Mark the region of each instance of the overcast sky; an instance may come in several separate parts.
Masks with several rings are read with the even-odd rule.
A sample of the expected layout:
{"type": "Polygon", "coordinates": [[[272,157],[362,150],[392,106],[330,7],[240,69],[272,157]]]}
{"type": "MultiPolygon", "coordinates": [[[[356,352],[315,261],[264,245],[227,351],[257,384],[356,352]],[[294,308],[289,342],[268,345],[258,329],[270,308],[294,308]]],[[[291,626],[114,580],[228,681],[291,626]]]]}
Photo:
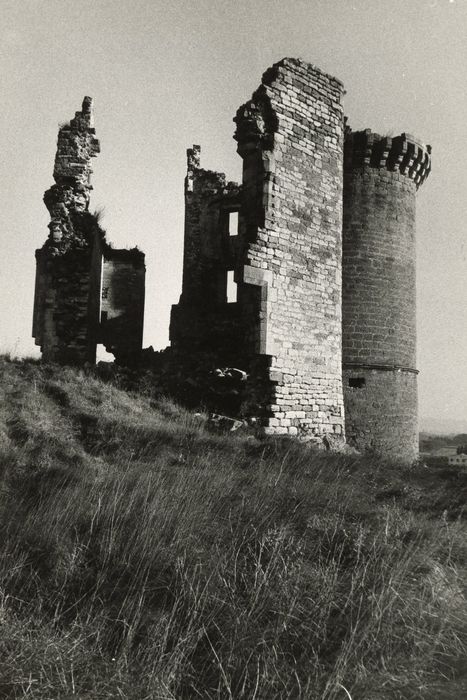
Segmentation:
{"type": "Polygon", "coordinates": [[[431,418],[447,421],[454,429],[467,431],[467,277],[466,236],[467,0],[83,0],[0,0],[1,152],[0,166],[1,238],[0,349],[28,355],[37,352],[30,337],[35,267],[34,252],[46,239],[48,215],[41,196],[51,186],[58,124],[73,117],[85,94],[94,97],[96,129],[102,152],[95,160],[91,209],[104,207],[103,225],[115,246],[138,246],[146,252],[147,272],[145,346],[164,347],[168,340],[169,310],[180,294],[183,228],[183,185],[186,147],[201,143],[203,167],[224,171],[230,179],[240,179],[241,161],[235,150],[232,119],[238,106],[249,98],[268,66],[285,56],[300,57],[343,80],[346,90],[345,109],[354,130],[368,127],[385,134],[412,133],[433,147],[433,172],[418,194],[418,353],[421,427],[431,418]]]}

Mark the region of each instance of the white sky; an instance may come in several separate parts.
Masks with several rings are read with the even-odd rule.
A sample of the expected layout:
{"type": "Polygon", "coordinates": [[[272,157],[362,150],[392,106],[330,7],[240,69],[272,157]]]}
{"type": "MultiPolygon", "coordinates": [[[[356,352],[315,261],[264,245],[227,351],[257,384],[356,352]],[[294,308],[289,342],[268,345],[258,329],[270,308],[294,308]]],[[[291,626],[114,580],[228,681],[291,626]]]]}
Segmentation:
{"type": "Polygon", "coordinates": [[[177,303],[181,284],[185,150],[194,143],[202,144],[202,167],[224,171],[230,179],[240,179],[241,162],[235,151],[232,119],[238,106],[249,98],[267,67],[285,55],[300,57],[343,80],[346,89],[345,108],[353,129],[368,128],[384,133],[410,132],[433,146],[433,172],[418,194],[418,342],[421,423],[431,416],[467,430],[467,267],[465,235],[467,179],[465,139],[467,115],[467,0],[167,0],[0,0],[0,83],[2,95],[0,181],[2,254],[0,260],[0,349],[28,355],[36,352],[30,336],[35,268],[34,251],[46,239],[48,216],[41,196],[51,184],[58,123],[69,120],[80,107],[84,94],[94,97],[96,128],[102,151],[95,160],[91,209],[105,207],[103,225],[115,246],[137,245],[146,252],[147,274],[145,345],[166,346],[170,304],[177,303]]]}

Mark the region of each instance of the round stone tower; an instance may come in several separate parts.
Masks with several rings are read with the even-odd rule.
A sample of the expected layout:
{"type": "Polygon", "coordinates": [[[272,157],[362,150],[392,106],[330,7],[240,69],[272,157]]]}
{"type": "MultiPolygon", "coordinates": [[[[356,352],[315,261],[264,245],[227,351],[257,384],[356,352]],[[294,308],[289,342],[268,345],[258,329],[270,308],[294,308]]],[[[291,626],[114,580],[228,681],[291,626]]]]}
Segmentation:
{"type": "Polygon", "coordinates": [[[407,463],[413,462],[418,454],[416,339],[415,226],[415,192],[429,174],[431,165],[431,147],[423,145],[406,133],[394,138],[383,137],[368,130],[357,132],[347,130],[344,153],[343,251],[343,377],[347,440],[359,449],[367,450],[407,463]]]}

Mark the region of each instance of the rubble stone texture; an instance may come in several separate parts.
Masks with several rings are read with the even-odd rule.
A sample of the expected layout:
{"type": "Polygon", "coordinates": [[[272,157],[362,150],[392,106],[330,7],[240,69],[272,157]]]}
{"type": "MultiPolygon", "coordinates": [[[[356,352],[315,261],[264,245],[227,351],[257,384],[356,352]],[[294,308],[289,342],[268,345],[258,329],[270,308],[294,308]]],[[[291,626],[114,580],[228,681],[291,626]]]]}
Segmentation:
{"type": "Polygon", "coordinates": [[[95,136],[91,98],[85,96],[82,108],[69,123],[60,127],[58,138],[54,172],[55,184],[44,194],[44,201],[50,214],[49,236],[42,248],[36,251],[36,281],[33,322],[33,336],[45,360],[69,363],[95,362],[97,344],[101,343],[118,358],[125,358],[141,350],[143,325],[144,293],[144,254],[137,250],[115,250],[106,242],[105,233],[99,225],[97,217],[89,213],[91,165],[91,159],[99,153],[99,142],[95,136]]]}

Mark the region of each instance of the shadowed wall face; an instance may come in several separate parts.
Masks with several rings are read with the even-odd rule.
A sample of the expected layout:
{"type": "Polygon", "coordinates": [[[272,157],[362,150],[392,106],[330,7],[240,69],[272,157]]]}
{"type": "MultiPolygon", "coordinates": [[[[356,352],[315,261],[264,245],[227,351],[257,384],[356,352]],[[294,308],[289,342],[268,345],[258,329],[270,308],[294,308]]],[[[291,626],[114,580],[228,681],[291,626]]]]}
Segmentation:
{"type": "Polygon", "coordinates": [[[41,346],[43,358],[49,361],[79,363],[95,361],[95,344],[93,338],[96,318],[90,323],[88,312],[92,304],[91,297],[95,298],[97,305],[99,292],[92,273],[95,242],[104,235],[97,223],[88,212],[91,187],[91,159],[99,153],[100,147],[95,135],[91,98],[85,96],[81,109],[69,123],[59,128],[53,177],[56,183],[44,193],[44,201],[50,214],[49,235],[42,249],[36,251],[36,288],[33,319],[33,334],[37,344],[41,346]]]}
{"type": "Polygon", "coordinates": [[[170,337],[172,348],[178,353],[180,366],[188,366],[192,360],[205,370],[209,362],[224,364],[232,363],[244,365],[243,349],[244,343],[238,320],[239,309],[237,304],[228,300],[228,273],[237,267],[238,248],[238,234],[231,226],[231,214],[238,212],[241,190],[237,183],[227,182],[224,174],[203,169],[200,164],[200,146],[193,146],[187,153],[187,175],[185,181],[185,216],[183,278],[182,291],[179,304],[173,306],[171,314],[170,337]]]}
{"type": "Polygon", "coordinates": [[[118,360],[124,361],[131,358],[142,349],[144,310],[145,284],[145,275],[144,254],[139,251],[115,250],[111,249],[107,251],[102,263],[101,301],[100,320],[100,340],[108,352],[113,353],[118,360]]]}
{"type": "Polygon", "coordinates": [[[105,342],[118,359],[141,351],[144,302],[144,254],[139,251],[114,250],[106,241],[105,233],[99,225],[97,217],[89,213],[91,162],[100,149],[93,124],[92,99],[85,96],[82,108],[69,123],[60,127],[54,169],[55,184],[44,194],[44,201],[50,213],[49,236],[42,248],[36,251],[36,281],[33,320],[33,336],[45,360],[72,364],[95,363],[97,342],[105,342]],[[110,319],[101,329],[101,308],[104,302],[109,307],[111,299],[112,305],[105,312],[110,319]],[[106,273],[107,299],[102,299],[103,269],[106,273]]]}
{"type": "Polygon", "coordinates": [[[365,448],[410,462],[417,457],[417,449],[416,312],[415,247],[415,197],[417,188],[428,175],[430,164],[429,151],[405,134],[394,139],[381,137],[368,131],[347,134],[345,149],[343,240],[343,379],[344,383],[347,439],[361,449],[365,448]]]}
{"type": "Polygon", "coordinates": [[[251,349],[265,359],[254,380],[262,387],[254,394],[263,415],[266,432],[273,434],[306,435],[343,434],[344,424],[341,372],[341,242],[343,122],[341,100],[343,88],[340,82],[311,65],[295,59],[284,59],[265,73],[261,87],[254,93],[252,100],[239,109],[236,115],[238,151],[244,162],[242,217],[244,221],[244,264],[238,301],[253,325],[244,334],[254,345],[251,349]]]}

